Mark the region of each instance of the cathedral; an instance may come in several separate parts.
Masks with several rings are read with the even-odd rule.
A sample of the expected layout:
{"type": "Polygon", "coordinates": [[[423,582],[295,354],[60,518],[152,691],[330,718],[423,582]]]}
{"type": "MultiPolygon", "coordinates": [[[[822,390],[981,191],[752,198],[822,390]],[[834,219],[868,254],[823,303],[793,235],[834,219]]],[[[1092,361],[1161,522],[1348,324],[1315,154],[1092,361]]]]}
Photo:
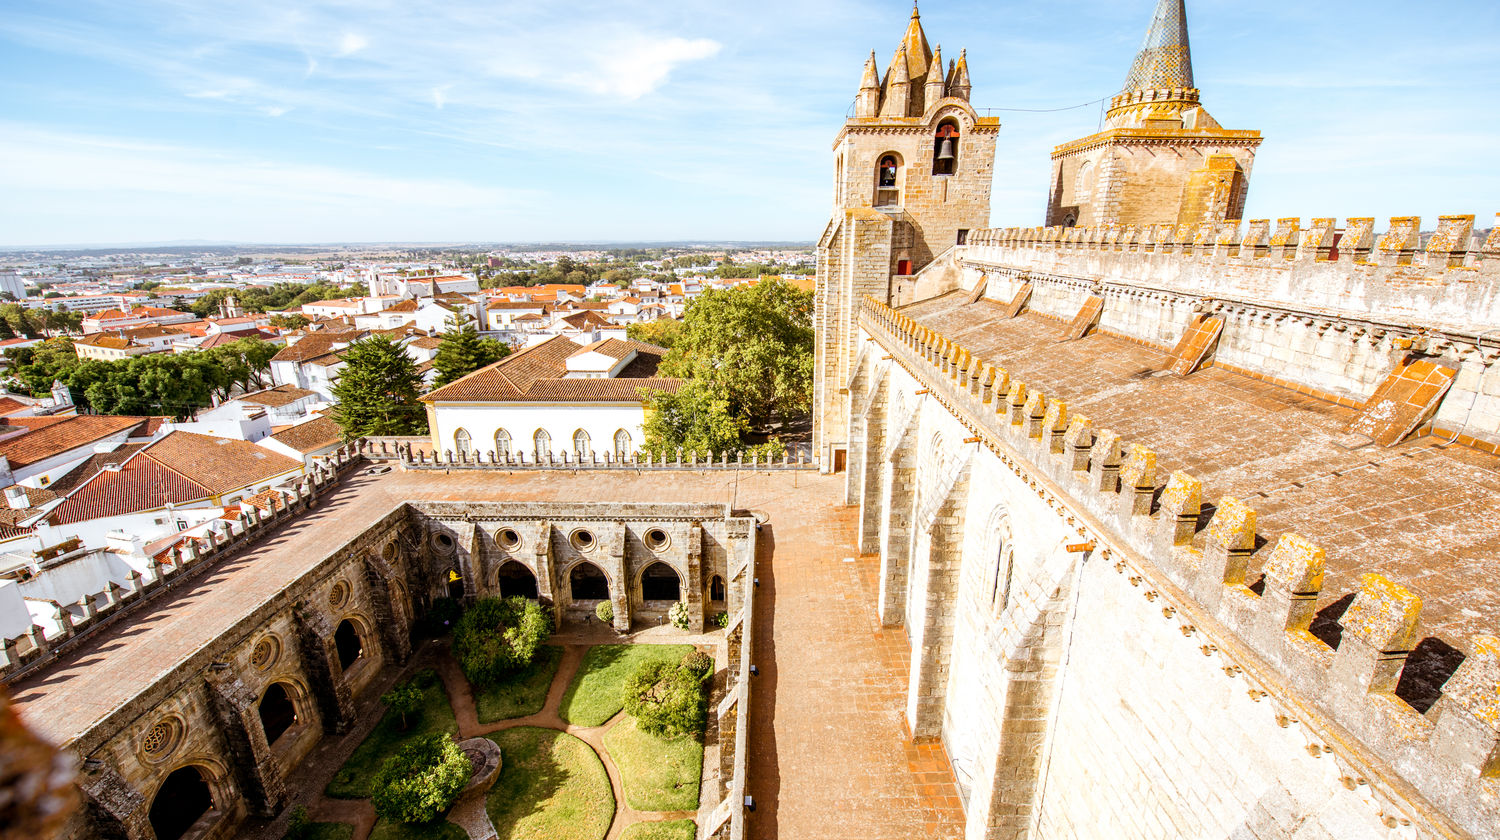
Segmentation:
{"type": "MultiPolygon", "coordinates": [[[[444,650],[422,634],[441,603],[515,594],[545,603],[573,660],[602,639],[648,644],[691,638],[715,655],[699,809],[677,813],[700,838],[1204,838],[1208,840],[1494,840],[1500,831],[1500,342],[1500,227],[1480,236],[1472,214],[1419,217],[1242,219],[1259,132],[1222,128],[1195,88],[1185,0],[1160,0],[1101,130],[1052,151],[1044,226],[992,228],[989,216],[999,120],[978,115],[967,55],[931,44],[915,9],[888,63],[867,59],[852,112],[833,140],[833,214],[818,241],[813,460],[746,461],[718,453],[539,462],[425,450],[418,439],[355,440],[219,538],[170,548],[153,583],[57,606],[65,636],[5,639],[0,674],[13,701],[0,705],[0,808],[33,836],[151,840],[282,837],[295,803],[330,821],[365,812],[321,794],[331,772],[380,717],[383,690],[444,650]]],[[[459,702],[459,735],[482,732],[459,702]]]]}

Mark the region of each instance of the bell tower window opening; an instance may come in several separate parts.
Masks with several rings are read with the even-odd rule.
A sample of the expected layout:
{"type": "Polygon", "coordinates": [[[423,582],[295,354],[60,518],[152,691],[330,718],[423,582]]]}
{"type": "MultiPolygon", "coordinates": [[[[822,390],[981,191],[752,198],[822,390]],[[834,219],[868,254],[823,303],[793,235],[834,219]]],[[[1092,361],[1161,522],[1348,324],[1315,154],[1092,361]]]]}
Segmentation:
{"type": "Polygon", "coordinates": [[[886,154],[881,156],[876,169],[877,178],[874,205],[878,207],[893,207],[901,205],[901,161],[895,154],[886,154]]]}
{"type": "Polygon", "coordinates": [[[933,175],[951,175],[956,174],[958,163],[959,142],[960,138],[957,123],[951,120],[946,120],[938,127],[934,140],[933,175]]]}

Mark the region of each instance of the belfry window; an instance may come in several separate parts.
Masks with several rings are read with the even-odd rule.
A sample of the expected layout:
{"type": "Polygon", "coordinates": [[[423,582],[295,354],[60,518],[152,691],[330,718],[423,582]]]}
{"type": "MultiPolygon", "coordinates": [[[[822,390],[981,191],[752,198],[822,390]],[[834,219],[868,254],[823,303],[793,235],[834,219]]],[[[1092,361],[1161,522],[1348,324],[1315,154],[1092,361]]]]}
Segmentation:
{"type": "Polygon", "coordinates": [[[901,166],[899,158],[894,154],[886,154],[881,156],[876,171],[877,180],[875,194],[875,206],[882,207],[899,206],[901,202],[900,182],[901,166]]]}
{"type": "Polygon", "coordinates": [[[957,124],[950,120],[946,120],[938,127],[934,140],[933,175],[951,175],[956,173],[958,164],[959,142],[959,132],[957,124]]]}

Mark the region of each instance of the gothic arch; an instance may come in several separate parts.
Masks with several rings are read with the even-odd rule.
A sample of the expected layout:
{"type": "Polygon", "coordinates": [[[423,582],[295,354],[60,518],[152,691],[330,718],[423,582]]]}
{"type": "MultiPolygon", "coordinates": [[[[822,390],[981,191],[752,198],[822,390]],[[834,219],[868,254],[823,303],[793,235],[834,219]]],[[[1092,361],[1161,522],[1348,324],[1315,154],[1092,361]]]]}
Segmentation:
{"type": "Polygon", "coordinates": [[[257,710],[268,744],[275,744],[282,735],[302,722],[302,710],[305,706],[305,695],[301,688],[289,680],[279,679],[268,684],[257,702],[257,710]]]}
{"type": "Polygon", "coordinates": [[[591,446],[591,439],[589,433],[580,427],[573,432],[572,441],[573,453],[577,460],[582,461],[587,460],[590,456],[592,451],[591,446]]]}
{"type": "Polygon", "coordinates": [[[645,566],[637,577],[642,602],[659,601],[669,601],[673,602],[682,600],[682,576],[674,567],[663,561],[655,561],[645,566]]]}
{"type": "Polygon", "coordinates": [[[876,156],[876,163],[874,175],[874,207],[898,207],[904,204],[905,163],[901,153],[894,151],[885,151],[876,156]]]}
{"type": "Polygon", "coordinates": [[[494,435],[494,451],[497,457],[502,459],[511,454],[511,437],[508,431],[503,428],[498,428],[494,435]]]}
{"type": "Polygon", "coordinates": [[[201,821],[219,811],[218,803],[224,799],[226,793],[217,789],[220,775],[215,769],[200,763],[190,763],[178,767],[166,776],[153,795],[148,815],[149,822],[157,840],[177,840],[187,835],[201,821]]]}
{"type": "Polygon", "coordinates": [[[472,437],[468,431],[464,428],[460,428],[455,431],[455,453],[462,457],[468,455],[473,451],[472,442],[472,437]]]}
{"type": "Polygon", "coordinates": [[[546,454],[550,454],[552,450],[550,434],[544,429],[538,428],[533,435],[534,449],[535,454],[538,460],[543,460],[546,454]]]}
{"type": "Polygon", "coordinates": [[[987,536],[987,545],[983,555],[985,574],[981,597],[988,599],[989,614],[994,618],[1002,616],[1009,604],[1014,575],[1014,547],[1009,512],[1004,506],[999,506],[989,515],[984,532],[987,536]]]}
{"type": "Polygon", "coordinates": [[[581,560],[569,568],[566,577],[568,581],[570,599],[574,602],[582,601],[607,600],[611,598],[611,583],[608,575],[603,568],[588,560],[581,560]]]}
{"type": "Polygon", "coordinates": [[[350,615],[343,618],[336,627],[334,641],[341,668],[346,672],[368,654],[370,635],[365,622],[358,617],[350,615]]]}
{"type": "Polygon", "coordinates": [[[514,559],[509,559],[500,565],[496,572],[496,585],[501,597],[511,597],[516,596],[534,599],[538,598],[538,578],[530,567],[514,559]]]}

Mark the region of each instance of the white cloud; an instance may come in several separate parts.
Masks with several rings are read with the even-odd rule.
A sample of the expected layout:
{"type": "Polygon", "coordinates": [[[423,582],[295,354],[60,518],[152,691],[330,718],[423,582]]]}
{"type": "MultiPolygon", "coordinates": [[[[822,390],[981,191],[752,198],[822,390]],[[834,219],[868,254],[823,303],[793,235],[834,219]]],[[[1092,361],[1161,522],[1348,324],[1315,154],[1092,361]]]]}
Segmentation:
{"type": "Polygon", "coordinates": [[[434,105],[437,109],[441,110],[444,106],[447,100],[447,93],[452,85],[442,85],[432,88],[432,97],[434,105]]]}
{"type": "Polygon", "coordinates": [[[290,108],[283,106],[268,106],[263,109],[265,114],[273,118],[282,116],[288,112],[290,108]]]}
{"type": "Polygon", "coordinates": [[[678,37],[660,38],[639,37],[602,49],[594,54],[590,73],[565,75],[564,80],[597,93],[634,100],[654,91],[666,82],[673,70],[681,64],[711,58],[723,49],[719,42],[706,38],[686,39],[678,37]]]}
{"type": "Polygon", "coordinates": [[[370,42],[365,36],[350,32],[343,35],[339,42],[339,46],[336,55],[340,57],[345,57],[361,51],[368,47],[370,42]]]}

